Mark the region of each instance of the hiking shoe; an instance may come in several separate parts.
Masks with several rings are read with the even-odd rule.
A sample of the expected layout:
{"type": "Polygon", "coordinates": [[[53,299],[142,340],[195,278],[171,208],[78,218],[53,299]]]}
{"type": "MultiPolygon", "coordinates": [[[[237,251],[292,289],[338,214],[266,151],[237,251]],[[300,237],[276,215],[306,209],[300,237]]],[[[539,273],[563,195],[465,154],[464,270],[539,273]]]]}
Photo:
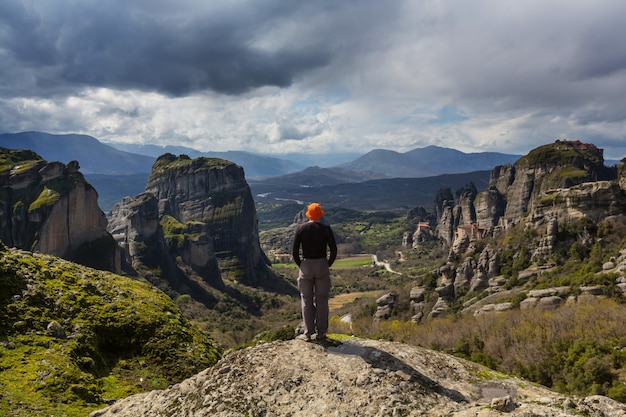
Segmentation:
{"type": "Polygon", "coordinates": [[[300,340],[304,341],[309,342],[312,340],[310,336],[305,334],[301,334],[295,337],[296,340],[300,340]]]}

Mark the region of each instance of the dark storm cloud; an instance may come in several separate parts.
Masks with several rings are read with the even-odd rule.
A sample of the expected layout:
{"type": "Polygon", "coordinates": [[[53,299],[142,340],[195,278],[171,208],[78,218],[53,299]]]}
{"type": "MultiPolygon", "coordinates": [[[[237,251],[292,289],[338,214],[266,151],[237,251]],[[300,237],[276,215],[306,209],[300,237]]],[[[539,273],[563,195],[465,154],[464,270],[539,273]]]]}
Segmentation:
{"type": "Polygon", "coordinates": [[[626,37],[626,27],[624,23],[626,14],[626,3],[622,2],[610,8],[599,8],[597,17],[587,20],[582,20],[581,25],[585,28],[580,31],[578,39],[575,39],[576,47],[573,51],[568,71],[578,80],[607,77],[620,72],[626,71],[626,47],[624,41],[626,37]]]}
{"type": "Polygon", "coordinates": [[[404,151],[431,144],[454,147],[467,151],[495,150],[520,154],[559,137],[611,143],[604,147],[614,155],[624,154],[626,111],[626,3],[622,0],[530,0],[512,3],[495,0],[442,1],[438,0],[351,1],[311,0],[0,0],[0,128],[10,131],[27,130],[87,133],[114,141],[151,140],[165,144],[182,137],[212,149],[233,150],[237,148],[282,151],[333,149],[390,149],[404,151]]]}
{"type": "Polygon", "coordinates": [[[293,39],[276,47],[260,47],[254,43],[277,26],[283,25],[302,10],[294,8],[296,2],[250,2],[239,10],[228,5],[216,10],[202,8],[202,2],[154,2],[148,3],[116,1],[76,2],[51,0],[35,2],[33,7],[24,6],[20,1],[3,2],[0,8],[0,47],[5,60],[2,69],[4,75],[3,90],[8,94],[22,94],[26,87],[38,88],[39,95],[54,92],[58,89],[88,86],[157,91],[177,97],[198,90],[210,89],[221,93],[236,94],[263,86],[286,87],[307,71],[327,65],[331,58],[329,50],[324,44],[308,39],[293,39]],[[19,72],[12,71],[10,65],[20,67],[19,72]],[[308,47],[299,49],[298,42],[308,47]]]}

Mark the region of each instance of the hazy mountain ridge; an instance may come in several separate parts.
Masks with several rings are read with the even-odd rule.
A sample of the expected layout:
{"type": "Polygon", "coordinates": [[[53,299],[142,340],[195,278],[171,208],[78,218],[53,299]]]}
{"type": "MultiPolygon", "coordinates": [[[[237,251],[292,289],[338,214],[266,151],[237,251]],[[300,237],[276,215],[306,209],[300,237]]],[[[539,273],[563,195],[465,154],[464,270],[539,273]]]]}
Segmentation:
{"type": "MultiPolygon", "coordinates": [[[[0,135],[0,145],[13,149],[29,148],[40,154],[45,159],[51,161],[61,161],[78,160],[85,177],[97,187],[99,203],[103,210],[107,211],[125,197],[133,197],[143,192],[147,175],[151,170],[156,157],[171,150],[175,154],[187,154],[191,157],[215,157],[231,161],[243,167],[247,179],[252,187],[258,190],[255,194],[274,192],[281,187],[286,187],[279,197],[294,201],[315,200],[324,200],[327,194],[333,201],[342,201],[336,196],[352,194],[351,188],[341,184],[355,184],[375,179],[392,178],[430,177],[459,171],[466,172],[491,169],[508,156],[503,154],[465,154],[459,151],[434,146],[418,149],[402,154],[393,151],[375,150],[349,163],[331,167],[322,168],[314,166],[306,168],[300,163],[271,156],[239,151],[219,152],[202,152],[182,146],[131,145],[105,144],[90,136],[84,135],[56,135],[40,132],[23,132],[0,135]],[[303,186],[323,187],[309,192],[302,196],[296,191],[303,186]],[[470,164],[463,162],[468,158],[474,161],[470,164]],[[126,149],[137,153],[126,152],[118,148],[126,149]],[[481,167],[473,169],[468,168],[477,165],[481,167]]],[[[303,161],[340,160],[347,155],[311,155],[289,154],[303,161]]],[[[391,179],[385,193],[390,193],[396,189],[400,191],[394,198],[404,201],[407,194],[403,186],[396,187],[391,179]]],[[[367,193],[360,187],[354,187],[353,191],[362,196],[367,193]]],[[[373,189],[378,186],[365,185],[373,189]]]]}
{"type": "Polygon", "coordinates": [[[359,183],[374,179],[388,178],[378,173],[362,171],[356,171],[344,168],[336,167],[326,168],[314,166],[297,172],[285,175],[262,179],[250,179],[250,183],[262,184],[266,186],[272,185],[280,187],[292,186],[293,187],[312,187],[329,186],[347,183],[359,183]]]}
{"type": "Polygon", "coordinates": [[[79,161],[83,174],[97,173],[102,174],[131,174],[149,172],[154,162],[154,158],[142,155],[124,152],[104,144],[91,136],[76,134],[57,135],[40,132],[22,132],[20,133],[8,133],[0,134],[0,147],[12,149],[30,149],[51,162],[57,161],[67,163],[73,160],[79,161]]]}
{"type": "Polygon", "coordinates": [[[521,156],[493,152],[471,153],[464,153],[457,150],[432,145],[422,148],[415,149],[404,153],[381,149],[373,150],[349,163],[341,164],[340,167],[355,170],[369,171],[379,173],[388,177],[419,177],[475,171],[515,162],[521,156]]]}
{"type": "Polygon", "coordinates": [[[205,152],[182,146],[169,146],[147,145],[125,144],[109,144],[113,147],[130,152],[151,156],[156,158],[166,153],[177,154],[175,155],[185,154],[193,158],[204,157],[228,160],[245,168],[247,178],[268,177],[286,174],[304,169],[305,166],[292,161],[266,155],[257,154],[245,151],[205,152]]]}
{"type": "MultiPolygon", "coordinates": [[[[312,166],[330,167],[354,160],[363,155],[360,153],[328,153],[324,154],[302,153],[262,154],[243,151],[228,151],[224,152],[210,151],[203,151],[183,146],[163,146],[147,144],[138,144],[108,143],[108,145],[124,151],[157,157],[165,153],[180,154],[186,154],[191,157],[209,156],[213,155],[227,160],[229,155],[245,154],[287,162],[293,164],[297,169],[292,172],[312,166]]],[[[234,158],[232,161],[239,164],[234,158]]]]}
{"type": "Polygon", "coordinates": [[[339,182],[335,177],[312,179],[299,173],[287,177],[279,177],[258,181],[250,181],[250,187],[259,208],[258,213],[260,224],[266,226],[266,222],[273,224],[281,222],[285,225],[290,224],[293,218],[280,210],[282,205],[296,204],[301,207],[313,201],[321,201],[326,208],[340,207],[362,211],[400,211],[404,212],[417,206],[432,208],[438,190],[444,187],[458,189],[472,183],[478,188],[486,187],[489,182],[490,171],[478,171],[459,174],[446,174],[437,176],[417,178],[387,178],[356,182],[339,182]],[[302,183],[320,181],[332,182],[326,185],[312,186],[293,185],[295,179],[300,178],[302,183]]]}

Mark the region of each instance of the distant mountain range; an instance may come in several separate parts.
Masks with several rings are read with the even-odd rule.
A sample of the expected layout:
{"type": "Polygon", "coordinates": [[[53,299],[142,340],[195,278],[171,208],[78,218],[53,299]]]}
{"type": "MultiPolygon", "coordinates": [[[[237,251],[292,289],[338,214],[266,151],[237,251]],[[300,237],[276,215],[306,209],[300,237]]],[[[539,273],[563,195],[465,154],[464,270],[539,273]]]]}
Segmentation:
{"type": "Polygon", "coordinates": [[[177,155],[185,154],[192,158],[204,157],[213,158],[218,158],[231,161],[243,167],[247,178],[271,177],[286,174],[304,169],[306,166],[292,161],[278,158],[272,156],[256,154],[243,151],[211,152],[202,152],[188,147],[178,146],[141,145],[133,144],[115,144],[111,143],[110,146],[128,152],[150,156],[156,158],[166,153],[177,155]]]}
{"type": "Polygon", "coordinates": [[[466,153],[453,149],[434,146],[428,146],[409,151],[405,153],[399,153],[394,151],[379,149],[374,150],[351,162],[342,164],[341,167],[346,169],[373,172],[390,177],[416,178],[447,174],[460,173],[490,169],[496,166],[514,162],[521,156],[494,152],[466,153]]]}
{"type": "MultiPolygon", "coordinates": [[[[331,175],[318,175],[316,184],[299,185],[292,183],[294,175],[257,181],[248,181],[255,200],[259,206],[258,213],[260,225],[288,225],[293,219],[294,215],[307,204],[313,201],[321,201],[326,208],[333,207],[361,211],[405,211],[420,206],[429,210],[433,207],[435,194],[442,188],[450,188],[453,192],[471,183],[478,189],[486,189],[489,182],[490,170],[486,170],[459,174],[444,174],[436,176],[417,178],[397,178],[373,179],[360,182],[340,182],[331,175]],[[285,213],[281,206],[293,206],[290,213],[285,213]]],[[[332,170],[316,169],[317,172],[336,172],[332,170]]],[[[302,179],[305,183],[310,176],[302,179]]]]}
{"type": "Polygon", "coordinates": [[[374,176],[380,178],[402,177],[412,178],[489,169],[495,166],[514,162],[520,156],[493,152],[473,153],[466,154],[457,150],[435,146],[420,148],[404,153],[381,149],[377,149],[360,156],[356,154],[335,154],[331,152],[325,155],[286,154],[286,158],[292,157],[300,162],[275,156],[241,151],[213,152],[203,152],[183,146],[166,146],[104,143],[90,136],[75,134],[57,135],[41,132],[0,133],[0,146],[12,149],[31,149],[50,162],[55,161],[66,163],[73,159],[78,161],[84,174],[124,175],[150,172],[152,164],[157,157],[165,153],[186,154],[192,158],[203,156],[225,159],[236,163],[244,168],[247,178],[267,178],[295,173],[314,165],[322,167],[343,169],[345,174],[350,177],[349,170],[364,174],[363,180],[370,179],[374,176]],[[328,165],[332,161],[339,161],[351,156],[355,157],[352,161],[328,165]],[[308,165],[302,162],[323,162],[318,164],[308,165]]]}
{"type": "Polygon", "coordinates": [[[264,177],[282,175],[301,170],[307,167],[291,161],[241,151],[215,152],[204,153],[187,147],[173,146],[162,147],[154,145],[118,145],[106,144],[90,136],[76,134],[56,135],[42,132],[0,133],[0,147],[12,149],[28,149],[33,150],[49,162],[57,161],[67,163],[72,160],[78,160],[83,174],[126,175],[141,173],[149,173],[156,158],[166,153],[171,153],[176,155],[185,154],[193,158],[202,157],[220,158],[234,162],[243,167],[248,177],[264,177]]]}
{"type": "MultiPolygon", "coordinates": [[[[99,205],[106,211],[125,196],[134,196],[144,191],[147,177],[156,158],[165,153],[186,154],[192,158],[203,156],[226,159],[242,166],[253,191],[260,197],[272,195],[270,199],[278,197],[298,201],[325,193],[335,196],[331,199],[339,204],[344,201],[354,204],[354,197],[378,206],[376,195],[368,196],[368,190],[376,192],[377,196],[390,200],[384,207],[411,204],[410,189],[421,184],[403,181],[395,185],[388,182],[368,183],[358,187],[353,186],[373,180],[442,177],[437,180],[430,180],[429,193],[435,182],[445,186],[446,175],[474,172],[467,180],[483,181],[487,172],[496,166],[514,162],[519,156],[492,152],[467,154],[453,149],[431,146],[402,153],[379,149],[333,167],[304,166],[296,162],[271,156],[239,151],[217,152],[201,152],[184,146],[173,146],[105,144],[90,136],[77,134],[57,135],[40,132],[0,133],[0,147],[15,149],[31,149],[48,161],[58,161],[66,163],[72,160],[78,160],[82,172],[99,193],[99,205]]],[[[328,160],[345,158],[346,155],[329,155],[328,160]]],[[[453,176],[456,184],[464,179],[453,176]]],[[[322,159],[321,154],[309,160],[322,159]]],[[[301,154],[289,154],[301,158],[301,154]]]]}
{"type": "Polygon", "coordinates": [[[29,149],[37,153],[49,162],[61,162],[66,164],[73,160],[79,161],[80,171],[84,174],[126,175],[140,173],[150,173],[154,158],[149,156],[125,152],[106,145],[91,136],[75,134],[56,135],[40,132],[0,133],[0,147],[12,149],[29,149]]]}

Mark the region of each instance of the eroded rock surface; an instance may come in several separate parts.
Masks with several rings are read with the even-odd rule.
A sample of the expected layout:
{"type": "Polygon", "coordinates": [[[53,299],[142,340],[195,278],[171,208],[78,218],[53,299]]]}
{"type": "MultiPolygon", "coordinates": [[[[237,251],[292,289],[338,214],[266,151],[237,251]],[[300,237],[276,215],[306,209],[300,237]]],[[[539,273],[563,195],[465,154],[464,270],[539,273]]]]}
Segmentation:
{"type": "Polygon", "coordinates": [[[65,164],[58,162],[49,163],[32,151],[0,148],[0,239],[9,246],[32,251],[37,251],[60,257],[96,268],[119,272],[118,255],[115,244],[106,231],[107,223],[106,217],[98,205],[98,193],[84,178],[76,161],[65,164]]]}
{"type": "Polygon", "coordinates": [[[91,413],[91,417],[188,416],[338,416],[452,416],[456,417],[525,416],[626,416],[625,405],[604,397],[588,397],[581,400],[564,396],[519,379],[503,377],[479,365],[438,352],[394,342],[348,339],[338,346],[306,342],[297,340],[264,344],[228,354],[216,365],[166,390],[143,393],[119,401],[106,409],[91,413]]]}

